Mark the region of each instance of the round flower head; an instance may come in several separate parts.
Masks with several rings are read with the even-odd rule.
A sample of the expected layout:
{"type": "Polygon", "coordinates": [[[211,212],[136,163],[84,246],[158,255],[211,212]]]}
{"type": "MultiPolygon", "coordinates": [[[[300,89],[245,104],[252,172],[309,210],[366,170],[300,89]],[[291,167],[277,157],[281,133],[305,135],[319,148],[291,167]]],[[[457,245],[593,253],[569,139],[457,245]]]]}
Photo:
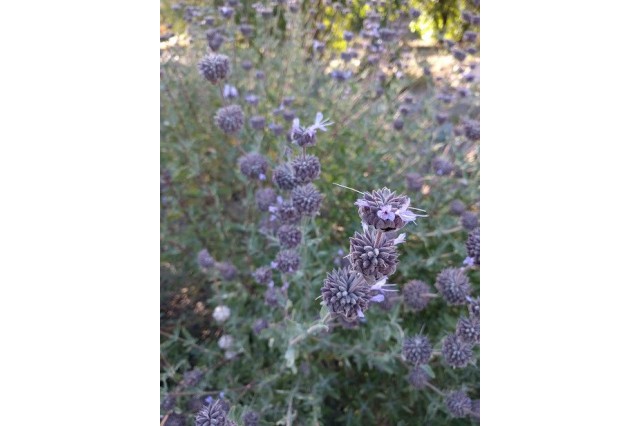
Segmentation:
{"type": "Polygon", "coordinates": [[[480,138],[480,123],[475,120],[466,120],[463,124],[464,126],[465,136],[469,139],[473,141],[478,141],[480,138]]]}
{"type": "Polygon", "coordinates": [[[233,344],[234,340],[232,336],[228,335],[222,335],[218,341],[218,346],[222,349],[229,349],[233,344]]]}
{"type": "Polygon", "coordinates": [[[343,39],[347,42],[352,40],[354,35],[352,32],[348,31],[344,31],[343,34],[343,39]]]}
{"type": "Polygon", "coordinates": [[[231,311],[230,310],[227,306],[223,305],[219,306],[217,306],[214,310],[212,315],[215,320],[220,323],[222,323],[226,321],[230,316],[231,311]]]}
{"type": "Polygon", "coordinates": [[[404,122],[402,119],[398,118],[399,119],[394,120],[393,125],[394,129],[398,131],[402,130],[404,126],[404,122]]]}
{"type": "Polygon", "coordinates": [[[436,119],[437,123],[442,125],[443,124],[448,120],[449,116],[447,113],[442,112],[438,112],[436,115],[436,119]]]}
{"type": "Polygon", "coordinates": [[[203,269],[209,269],[215,266],[215,261],[213,258],[206,249],[202,249],[198,254],[197,258],[199,266],[203,269]]]}
{"type": "Polygon", "coordinates": [[[267,77],[266,76],[265,72],[261,70],[257,70],[255,74],[255,78],[258,80],[263,80],[267,77]]]}
{"type": "Polygon", "coordinates": [[[173,412],[168,415],[166,422],[165,421],[164,426],[187,426],[187,421],[186,417],[182,414],[178,414],[174,412],[173,412]]]}
{"type": "Polygon", "coordinates": [[[252,326],[252,330],[254,334],[258,335],[262,332],[261,331],[269,327],[268,321],[262,318],[255,320],[252,326]]]}
{"type": "Polygon", "coordinates": [[[263,130],[265,126],[266,122],[265,118],[262,116],[254,116],[250,118],[250,122],[251,126],[254,130],[263,130]]]}
{"type": "Polygon", "coordinates": [[[459,216],[463,214],[466,209],[466,208],[463,202],[457,199],[451,202],[450,207],[450,212],[455,215],[459,216]]]}
{"type": "Polygon", "coordinates": [[[254,30],[253,26],[246,24],[241,24],[239,27],[239,29],[242,35],[247,38],[252,36],[254,31],[254,30]]]}
{"type": "Polygon", "coordinates": [[[464,417],[469,414],[472,410],[472,400],[468,397],[464,391],[456,391],[447,395],[445,403],[447,409],[452,416],[457,418],[464,417]]]}
{"type": "Polygon", "coordinates": [[[476,299],[468,298],[468,308],[470,316],[479,319],[480,317],[480,296],[476,299]]]}
{"type": "Polygon", "coordinates": [[[293,121],[295,118],[295,111],[288,109],[287,109],[283,111],[283,118],[287,121],[293,121]]]}
{"type": "Polygon", "coordinates": [[[398,261],[398,256],[395,243],[393,239],[387,237],[386,233],[376,230],[366,229],[362,234],[357,232],[350,239],[350,261],[353,269],[368,278],[370,277],[377,280],[385,276],[389,276],[395,272],[398,261]]]}
{"type": "Polygon", "coordinates": [[[217,32],[215,32],[210,36],[207,33],[207,40],[209,48],[214,52],[218,51],[224,42],[225,40],[224,36],[223,36],[217,32]]]}
{"type": "Polygon", "coordinates": [[[419,367],[414,367],[410,372],[408,379],[410,385],[414,388],[420,390],[427,386],[428,380],[429,382],[429,377],[426,371],[419,367]]]}
{"type": "Polygon", "coordinates": [[[264,212],[268,211],[270,205],[272,205],[276,203],[277,196],[275,191],[271,188],[261,188],[256,191],[255,197],[257,205],[259,210],[264,212]]]}
{"type": "Polygon", "coordinates": [[[477,38],[478,34],[475,32],[469,31],[465,31],[463,35],[463,37],[464,41],[473,42],[475,42],[477,38]]]}
{"type": "Polygon", "coordinates": [[[236,133],[244,125],[244,115],[240,106],[234,104],[220,108],[216,113],[214,119],[217,125],[224,133],[229,134],[236,133]]]}
{"type": "Polygon", "coordinates": [[[261,155],[257,153],[250,153],[241,157],[239,160],[240,171],[249,178],[262,180],[266,179],[266,174],[268,166],[267,160],[261,155]]]}
{"type": "MultiPolygon", "coordinates": [[[[292,124],[291,141],[301,147],[313,146],[316,142],[316,132],[319,130],[326,132],[328,126],[334,124],[328,120],[323,118],[323,113],[317,112],[314,124],[305,128],[300,125],[299,119],[294,119],[292,124]]],[[[286,115],[284,119],[287,119],[286,115]]]]}
{"type": "Polygon", "coordinates": [[[227,420],[227,414],[222,405],[220,400],[216,400],[216,401],[204,406],[198,413],[196,416],[196,426],[226,426],[227,420]]]}
{"type": "Polygon", "coordinates": [[[410,308],[416,311],[421,311],[427,306],[429,299],[428,292],[429,294],[429,288],[426,283],[418,280],[412,280],[404,286],[403,291],[403,296],[405,304],[410,308]]]}
{"type": "Polygon", "coordinates": [[[434,159],[432,165],[434,170],[437,175],[444,176],[451,174],[454,168],[452,163],[442,157],[438,157],[434,159]]]}
{"type": "Polygon", "coordinates": [[[234,280],[237,275],[237,270],[234,265],[227,261],[223,262],[218,262],[215,266],[220,275],[224,280],[229,281],[234,280]]]}
{"type": "Polygon", "coordinates": [[[264,298],[265,302],[266,305],[271,307],[276,308],[280,306],[281,295],[281,291],[278,289],[274,287],[269,287],[265,292],[264,298]]]}
{"type": "Polygon", "coordinates": [[[272,176],[272,180],[275,185],[282,190],[288,191],[293,189],[296,185],[296,179],[294,173],[288,164],[279,164],[273,171],[272,176]]]}
{"type": "Polygon", "coordinates": [[[370,296],[370,288],[362,276],[354,271],[345,268],[341,268],[328,273],[321,290],[323,302],[333,314],[341,316],[348,321],[353,321],[360,317],[364,317],[364,313],[368,308],[370,296]]]}
{"type": "Polygon", "coordinates": [[[442,346],[442,353],[444,361],[447,365],[456,368],[461,368],[466,366],[471,361],[472,355],[472,346],[469,344],[462,341],[456,335],[452,334],[445,337],[442,346]]]}
{"type": "Polygon", "coordinates": [[[300,243],[302,238],[302,234],[301,230],[297,227],[293,225],[289,225],[285,224],[280,227],[277,233],[278,238],[281,246],[288,249],[297,247],[300,243]]]}
{"type": "Polygon", "coordinates": [[[427,336],[419,335],[411,337],[406,337],[403,342],[402,354],[405,360],[412,365],[424,364],[428,363],[432,353],[432,347],[427,336]]]}
{"type": "Polygon", "coordinates": [[[460,61],[463,62],[466,57],[467,53],[462,50],[457,48],[452,48],[452,50],[451,52],[454,57],[455,58],[460,61]]]}
{"type": "Polygon", "coordinates": [[[478,215],[472,212],[468,211],[467,211],[462,214],[461,221],[462,226],[466,229],[470,231],[473,231],[474,229],[479,227],[479,220],[478,215]]]}
{"type": "Polygon", "coordinates": [[[422,174],[414,172],[410,172],[405,175],[407,189],[411,191],[419,191],[422,189],[423,179],[422,174]]]}
{"type": "Polygon", "coordinates": [[[394,39],[397,33],[394,30],[386,28],[381,28],[378,33],[379,33],[380,39],[384,41],[390,41],[394,39]]]}
{"type": "Polygon", "coordinates": [[[248,411],[243,415],[242,419],[244,423],[244,426],[257,426],[260,418],[258,414],[254,411],[248,411]]]}
{"type": "Polygon", "coordinates": [[[405,226],[408,222],[414,221],[417,217],[414,213],[409,210],[410,199],[403,195],[398,195],[386,188],[365,193],[362,198],[358,199],[355,204],[359,207],[358,212],[361,218],[365,223],[383,231],[390,231],[400,229],[405,226]]]}
{"type": "Polygon", "coordinates": [[[281,204],[277,206],[276,214],[278,218],[282,224],[298,224],[302,216],[297,208],[291,201],[287,200],[282,202],[281,204]]]}
{"type": "Polygon", "coordinates": [[[230,65],[229,58],[225,55],[213,53],[206,56],[198,63],[198,68],[201,75],[206,79],[213,84],[216,84],[220,81],[225,79],[229,75],[230,69],[230,65]]]}
{"type": "Polygon", "coordinates": [[[306,185],[295,187],[291,194],[293,204],[300,213],[302,215],[313,216],[318,212],[323,199],[323,197],[313,184],[306,184],[306,185]]]}
{"type": "Polygon", "coordinates": [[[461,305],[466,303],[466,297],[469,296],[470,288],[469,281],[463,270],[454,268],[447,268],[440,272],[436,280],[436,287],[446,302],[450,305],[461,305]]]}
{"type": "Polygon", "coordinates": [[[461,341],[474,345],[480,343],[480,322],[478,318],[473,318],[461,317],[458,321],[456,329],[456,334],[461,341]]]}
{"type": "Polygon", "coordinates": [[[277,269],[284,273],[290,273],[294,272],[299,268],[300,260],[299,254],[294,250],[290,249],[281,250],[277,255],[275,261],[277,269]]]}
{"type": "Polygon", "coordinates": [[[294,158],[291,164],[297,184],[306,184],[318,178],[320,173],[321,167],[318,157],[311,155],[301,156],[294,158]]]}
{"type": "Polygon", "coordinates": [[[195,369],[188,371],[184,373],[183,378],[181,382],[183,386],[187,388],[197,386],[204,377],[204,372],[196,367],[195,369]]]}
{"type": "Polygon", "coordinates": [[[170,411],[175,407],[176,403],[176,396],[171,394],[168,394],[162,399],[161,404],[161,408],[162,412],[166,412],[170,411]]]}
{"type": "Polygon", "coordinates": [[[283,133],[284,129],[282,125],[275,123],[271,123],[268,127],[273,134],[277,136],[281,135],[283,133]]]}
{"type": "Polygon", "coordinates": [[[241,65],[242,68],[247,71],[251,70],[251,69],[253,66],[252,62],[249,60],[244,60],[241,65]]]}
{"type": "Polygon", "coordinates": [[[253,277],[258,284],[267,285],[272,279],[272,271],[270,267],[268,266],[264,266],[256,269],[253,274],[253,277]]]}
{"type": "Polygon", "coordinates": [[[469,233],[468,238],[466,244],[468,258],[472,259],[474,265],[480,265],[480,228],[477,228],[469,233]]]}

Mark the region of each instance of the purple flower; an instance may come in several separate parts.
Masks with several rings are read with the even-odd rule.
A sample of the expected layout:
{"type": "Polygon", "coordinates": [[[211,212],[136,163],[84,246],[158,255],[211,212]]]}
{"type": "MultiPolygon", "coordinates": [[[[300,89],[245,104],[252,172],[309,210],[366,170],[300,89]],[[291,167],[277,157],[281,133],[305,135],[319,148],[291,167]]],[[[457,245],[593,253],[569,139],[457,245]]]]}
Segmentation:
{"type": "Polygon", "coordinates": [[[395,215],[392,210],[394,209],[391,205],[385,205],[381,207],[380,208],[377,213],[377,216],[384,220],[388,220],[392,221],[395,220],[395,215]]]}

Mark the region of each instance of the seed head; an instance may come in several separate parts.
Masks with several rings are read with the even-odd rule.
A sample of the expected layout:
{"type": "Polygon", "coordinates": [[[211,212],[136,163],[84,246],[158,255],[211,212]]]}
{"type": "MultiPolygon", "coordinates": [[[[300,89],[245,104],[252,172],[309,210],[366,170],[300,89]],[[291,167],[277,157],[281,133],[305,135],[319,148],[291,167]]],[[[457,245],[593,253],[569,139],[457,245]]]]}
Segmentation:
{"type": "Polygon", "coordinates": [[[279,164],[273,171],[272,176],[272,180],[275,185],[282,190],[288,191],[292,189],[296,186],[296,179],[294,173],[291,168],[288,164],[279,164]]]}
{"type": "Polygon", "coordinates": [[[446,302],[450,305],[461,305],[466,303],[466,297],[469,296],[470,288],[469,281],[463,270],[454,268],[447,268],[440,272],[436,280],[436,287],[446,302]]]}
{"type": "Polygon", "coordinates": [[[414,367],[410,372],[408,379],[409,382],[412,387],[419,390],[425,388],[429,380],[429,377],[426,371],[420,367],[414,367]]]}
{"type": "Polygon", "coordinates": [[[370,292],[369,286],[361,275],[353,271],[346,268],[341,268],[328,273],[321,291],[323,302],[333,314],[341,316],[348,321],[354,321],[359,317],[364,317],[364,313],[369,306],[370,292]]]}
{"type": "Polygon", "coordinates": [[[445,337],[442,347],[442,353],[444,361],[446,364],[454,368],[461,368],[466,366],[471,361],[472,355],[472,346],[469,344],[462,341],[456,335],[452,334],[445,337]]]}
{"type": "Polygon", "coordinates": [[[236,133],[244,125],[244,115],[240,106],[234,104],[223,107],[218,110],[214,118],[217,125],[224,133],[229,134],[236,133]]]}
{"type": "Polygon", "coordinates": [[[294,158],[291,164],[296,181],[298,185],[308,183],[318,178],[321,170],[321,166],[318,157],[311,155],[301,156],[294,158]]]}
{"type": "Polygon", "coordinates": [[[468,257],[472,259],[474,264],[480,266],[480,228],[477,228],[469,233],[468,238],[466,243],[467,253],[468,257]]]}
{"type": "Polygon", "coordinates": [[[295,250],[291,249],[286,249],[280,251],[277,255],[275,261],[277,265],[277,269],[284,273],[290,273],[294,272],[299,268],[300,260],[299,254],[295,250]]]}
{"type": "Polygon", "coordinates": [[[426,364],[429,360],[432,353],[432,347],[427,336],[419,335],[404,338],[402,353],[405,360],[411,365],[426,364]]]}
{"type": "Polygon", "coordinates": [[[275,191],[271,188],[261,188],[256,191],[255,197],[257,205],[259,210],[264,212],[268,211],[270,205],[272,205],[276,203],[277,196],[275,191]]]}
{"type": "Polygon", "coordinates": [[[257,153],[253,152],[242,156],[239,160],[240,172],[249,178],[254,179],[264,180],[266,178],[266,174],[268,166],[268,163],[265,157],[257,153]]]}
{"type": "Polygon", "coordinates": [[[198,63],[198,68],[201,75],[206,79],[213,84],[216,84],[220,81],[225,79],[230,74],[230,65],[229,58],[225,55],[213,53],[206,56],[198,63]]]}
{"type": "Polygon", "coordinates": [[[473,318],[461,317],[458,321],[456,329],[456,334],[460,340],[461,340],[472,345],[478,344],[480,341],[480,323],[479,319],[473,318]]]}
{"type": "Polygon", "coordinates": [[[301,215],[312,216],[318,213],[321,204],[323,200],[322,194],[318,191],[314,185],[309,183],[305,185],[295,187],[292,191],[291,195],[293,204],[300,213],[301,215]]]}
{"type": "Polygon", "coordinates": [[[196,426],[226,426],[227,420],[227,415],[225,410],[224,410],[220,400],[216,400],[216,401],[202,407],[202,408],[198,413],[196,417],[196,426]]]}
{"type": "Polygon", "coordinates": [[[253,276],[253,277],[257,283],[263,285],[267,285],[272,279],[272,271],[270,267],[268,266],[262,266],[264,267],[260,267],[254,271],[253,276]]]}
{"type": "Polygon", "coordinates": [[[285,224],[280,227],[277,234],[281,247],[288,249],[295,248],[300,244],[302,236],[302,232],[297,226],[285,224]]]}
{"type": "Polygon", "coordinates": [[[403,296],[405,304],[410,308],[416,311],[421,311],[427,306],[429,299],[428,292],[429,294],[429,288],[427,284],[421,281],[417,280],[412,280],[404,286],[403,291],[403,296]]]}
{"type": "Polygon", "coordinates": [[[354,270],[361,273],[366,277],[370,277],[377,280],[385,276],[391,275],[395,272],[398,261],[398,256],[394,240],[381,231],[368,229],[362,233],[356,232],[354,236],[350,238],[350,261],[354,270]]]}
{"type": "Polygon", "coordinates": [[[365,223],[385,232],[400,229],[406,225],[409,221],[415,221],[417,216],[409,210],[410,199],[404,195],[397,195],[386,187],[379,190],[365,193],[362,198],[358,199],[355,204],[359,207],[358,212],[361,218],[365,223]]]}
{"type": "Polygon", "coordinates": [[[465,417],[472,409],[472,400],[468,397],[464,391],[456,391],[447,395],[445,403],[448,410],[452,417],[460,418],[461,417],[465,417]]]}

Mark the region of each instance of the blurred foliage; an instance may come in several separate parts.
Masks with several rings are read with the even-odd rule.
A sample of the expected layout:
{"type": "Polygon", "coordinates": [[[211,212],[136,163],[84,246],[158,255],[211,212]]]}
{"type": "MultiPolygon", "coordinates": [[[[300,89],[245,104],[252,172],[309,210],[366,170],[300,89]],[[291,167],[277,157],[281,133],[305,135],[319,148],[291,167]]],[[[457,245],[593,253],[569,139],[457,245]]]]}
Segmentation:
{"type": "MultiPolygon", "coordinates": [[[[232,20],[222,21],[216,9],[222,2],[185,1],[178,5],[165,0],[161,4],[161,167],[161,413],[184,413],[190,423],[207,396],[218,397],[221,391],[233,407],[230,414],[237,422],[249,408],[261,414],[261,424],[430,425],[465,425],[479,422],[474,418],[451,419],[439,394],[431,389],[415,390],[405,380],[410,368],[400,359],[403,336],[425,330],[437,351],[444,336],[455,331],[457,319],[468,311],[465,306],[448,307],[440,298],[431,300],[425,311],[412,312],[399,300],[389,312],[373,305],[354,330],[332,322],[330,331],[304,332],[320,318],[320,288],[327,273],[341,262],[340,250],[348,254],[350,236],[361,227],[355,204],[358,194],[333,184],[339,183],[364,192],[385,186],[411,196],[412,204],[430,215],[406,227],[407,242],[400,246],[399,270],[389,279],[400,287],[411,279],[421,279],[433,287],[437,274],[446,267],[463,265],[467,235],[450,209],[451,200],[460,199],[468,210],[479,212],[479,143],[468,140],[461,130],[465,119],[479,119],[479,86],[464,79],[477,59],[469,57],[438,76],[428,73],[429,55],[443,54],[413,43],[422,36],[409,28],[459,40],[470,26],[460,20],[462,7],[478,13],[476,3],[451,1],[386,1],[373,8],[362,1],[340,2],[346,9],[313,1],[301,1],[298,14],[276,5],[270,20],[257,16],[249,1],[241,2],[232,20]],[[322,161],[321,179],[314,182],[325,197],[319,216],[303,221],[302,267],[287,277],[273,271],[277,286],[285,277],[290,285],[279,309],[265,305],[265,286],[257,285],[250,274],[258,267],[271,264],[278,250],[278,240],[261,226],[270,215],[258,211],[254,197],[257,188],[271,186],[270,178],[260,184],[246,179],[237,168],[238,157],[254,150],[268,157],[272,168],[296,154],[284,135],[252,129],[247,123],[237,136],[224,135],[212,121],[217,109],[224,105],[220,90],[199,76],[196,63],[209,51],[205,32],[215,26],[229,37],[219,50],[231,57],[233,74],[225,82],[238,88],[245,118],[259,114],[289,130],[292,125],[275,113],[285,96],[296,97],[290,107],[304,126],[312,123],[318,110],[334,122],[327,133],[318,133],[318,144],[308,150],[322,161]],[[358,35],[371,8],[381,15],[381,25],[404,29],[379,53],[366,52],[367,40],[358,35]],[[196,259],[199,251],[206,248],[217,261],[229,261],[238,268],[238,277],[227,282],[215,271],[202,271],[196,259]],[[213,309],[221,304],[230,307],[231,317],[221,325],[212,319],[213,309]],[[440,176],[432,165],[440,156],[453,164],[453,173],[440,176]],[[419,190],[406,189],[406,173],[417,172],[423,181],[419,190]],[[234,337],[233,353],[220,349],[217,341],[225,333],[234,337]],[[205,376],[193,386],[185,382],[185,373],[198,368],[205,376]],[[239,36],[237,27],[242,21],[255,26],[255,37],[239,36]],[[358,59],[346,62],[338,55],[348,47],[358,51],[358,59]],[[257,319],[265,319],[270,326],[257,335],[251,328],[257,319]],[[333,70],[351,71],[351,77],[341,82],[330,76],[333,70]],[[328,42],[324,53],[314,50],[313,39],[328,42]],[[260,97],[256,107],[243,100],[249,92],[260,97]],[[349,44],[341,36],[347,27],[357,35],[349,44]],[[411,6],[422,12],[417,19],[407,17],[411,6]],[[254,67],[247,72],[239,65],[248,59],[254,67]],[[394,120],[403,119],[402,131],[394,130],[394,120]],[[255,79],[256,70],[265,71],[265,80],[255,79]],[[198,6],[194,15],[184,12],[189,6],[198,6]],[[301,334],[304,338],[295,346],[289,343],[301,334]],[[441,123],[436,117],[444,112],[449,117],[441,123]],[[367,62],[375,53],[379,61],[367,62]]],[[[473,366],[453,370],[436,359],[429,364],[433,385],[445,392],[465,388],[472,399],[479,399],[479,350],[476,346],[473,366]]],[[[479,269],[469,272],[475,296],[479,295],[479,269]]]]}

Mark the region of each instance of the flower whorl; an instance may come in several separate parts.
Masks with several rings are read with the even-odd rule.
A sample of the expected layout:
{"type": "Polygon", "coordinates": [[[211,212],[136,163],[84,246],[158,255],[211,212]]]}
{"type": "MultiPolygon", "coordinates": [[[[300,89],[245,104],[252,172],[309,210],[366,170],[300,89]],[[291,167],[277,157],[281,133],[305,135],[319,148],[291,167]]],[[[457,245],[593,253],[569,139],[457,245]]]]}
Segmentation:
{"type": "Polygon", "coordinates": [[[450,305],[460,305],[465,304],[467,295],[468,297],[470,290],[469,278],[465,274],[463,270],[454,268],[447,268],[440,272],[436,280],[436,287],[446,301],[450,305]]]}
{"type": "Polygon", "coordinates": [[[230,67],[229,58],[225,55],[213,53],[206,56],[198,63],[198,68],[201,75],[206,79],[213,84],[216,84],[220,81],[225,79],[229,75],[230,67]]]}
{"type": "Polygon", "coordinates": [[[370,288],[362,276],[354,271],[345,268],[341,268],[328,273],[321,291],[324,303],[332,314],[340,315],[348,321],[353,321],[358,317],[363,316],[368,307],[370,298],[370,288]]]}
{"type": "Polygon", "coordinates": [[[405,338],[403,344],[402,353],[406,361],[411,365],[426,364],[429,360],[432,353],[432,347],[427,336],[419,335],[405,338]]]}
{"type": "Polygon", "coordinates": [[[229,134],[235,133],[241,128],[244,123],[244,115],[240,106],[233,104],[219,109],[216,113],[214,119],[217,125],[224,133],[229,134]]]}
{"type": "Polygon", "coordinates": [[[362,198],[358,199],[355,204],[359,207],[358,212],[361,218],[366,224],[383,231],[397,230],[405,226],[407,222],[415,220],[416,215],[407,210],[410,202],[409,198],[403,195],[397,195],[386,187],[381,189],[365,193],[362,198]]]}
{"type": "Polygon", "coordinates": [[[396,269],[398,254],[393,239],[388,238],[386,234],[380,231],[367,229],[362,233],[356,232],[354,236],[350,238],[350,255],[349,259],[354,270],[361,273],[366,277],[370,277],[374,279],[379,279],[384,276],[388,276],[394,273],[396,269]]]}
{"type": "Polygon", "coordinates": [[[210,404],[203,406],[196,416],[196,426],[227,426],[227,414],[220,400],[216,400],[216,401],[210,404]]]}

